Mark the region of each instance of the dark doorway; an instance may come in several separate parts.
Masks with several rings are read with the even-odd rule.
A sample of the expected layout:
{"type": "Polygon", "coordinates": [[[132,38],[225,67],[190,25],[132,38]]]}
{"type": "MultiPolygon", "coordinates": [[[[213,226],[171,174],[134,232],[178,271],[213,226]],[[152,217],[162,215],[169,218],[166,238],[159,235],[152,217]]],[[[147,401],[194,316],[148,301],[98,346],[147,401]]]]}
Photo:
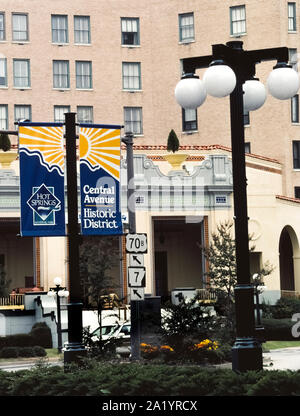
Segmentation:
{"type": "Polygon", "coordinates": [[[285,227],[281,234],[279,243],[280,265],[280,282],[281,290],[295,291],[294,275],[293,252],[293,248],[290,236],[288,231],[285,227]]]}
{"type": "Polygon", "coordinates": [[[161,296],[162,300],[162,301],[166,299],[168,295],[168,264],[167,251],[156,251],[155,254],[155,292],[157,296],[161,296]]]}

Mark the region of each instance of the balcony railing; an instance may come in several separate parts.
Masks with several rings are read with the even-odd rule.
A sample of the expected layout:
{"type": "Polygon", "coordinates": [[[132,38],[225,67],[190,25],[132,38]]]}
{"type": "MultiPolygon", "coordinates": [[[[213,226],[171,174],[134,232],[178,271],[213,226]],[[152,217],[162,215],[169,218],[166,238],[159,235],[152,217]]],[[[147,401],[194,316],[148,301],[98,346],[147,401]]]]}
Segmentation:
{"type": "Polygon", "coordinates": [[[286,298],[293,298],[300,299],[300,292],[296,291],[282,290],[281,291],[281,297],[286,298]]]}
{"type": "Polygon", "coordinates": [[[4,297],[0,297],[0,309],[24,309],[24,294],[11,294],[11,295],[4,297]]]}

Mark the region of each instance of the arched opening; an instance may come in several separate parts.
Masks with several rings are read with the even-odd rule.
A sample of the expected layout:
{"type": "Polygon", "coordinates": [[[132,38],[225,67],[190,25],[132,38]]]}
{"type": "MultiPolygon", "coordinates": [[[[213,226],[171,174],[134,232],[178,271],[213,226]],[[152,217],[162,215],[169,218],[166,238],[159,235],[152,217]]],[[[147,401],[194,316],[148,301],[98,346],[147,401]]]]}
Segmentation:
{"type": "Polygon", "coordinates": [[[279,244],[280,268],[280,286],[281,290],[295,291],[294,265],[293,254],[294,256],[294,250],[292,240],[293,236],[291,236],[292,228],[290,231],[289,227],[285,227],[281,233],[279,244]]]}

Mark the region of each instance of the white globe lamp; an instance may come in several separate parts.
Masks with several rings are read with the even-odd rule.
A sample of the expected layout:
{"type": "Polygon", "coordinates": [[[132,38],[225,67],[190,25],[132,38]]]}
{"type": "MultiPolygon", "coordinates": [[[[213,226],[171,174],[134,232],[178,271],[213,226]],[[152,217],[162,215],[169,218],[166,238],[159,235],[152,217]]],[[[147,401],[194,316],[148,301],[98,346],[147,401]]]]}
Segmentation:
{"type": "Polygon", "coordinates": [[[54,283],[56,286],[60,286],[62,282],[62,279],[59,277],[55,277],[54,279],[54,283]]]}
{"type": "Polygon", "coordinates": [[[203,81],[205,85],[207,93],[211,96],[221,98],[230,95],[234,89],[236,85],[236,76],[233,70],[229,66],[225,65],[223,61],[219,60],[217,61],[213,61],[205,72],[203,77],[203,81]]]}
{"type": "Polygon", "coordinates": [[[250,79],[252,80],[248,80],[243,84],[243,88],[244,94],[243,96],[244,110],[249,111],[253,111],[259,109],[265,102],[267,96],[265,87],[259,80],[255,79],[250,79]]]}
{"type": "Polygon", "coordinates": [[[267,84],[268,90],[273,97],[282,100],[290,99],[296,94],[299,88],[299,76],[297,72],[290,66],[284,63],[278,63],[274,68],[270,74],[267,80],[267,84]]]}
{"type": "Polygon", "coordinates": [[[182,78],[178,83],[175,88],[175,98],[177,102],[182,108],[187,109],[195,109],[203,104],[205,100],[207,95],[205,87],[203,81],[199,79],[199,77],[193,74],[185,74],[182,78]]]}

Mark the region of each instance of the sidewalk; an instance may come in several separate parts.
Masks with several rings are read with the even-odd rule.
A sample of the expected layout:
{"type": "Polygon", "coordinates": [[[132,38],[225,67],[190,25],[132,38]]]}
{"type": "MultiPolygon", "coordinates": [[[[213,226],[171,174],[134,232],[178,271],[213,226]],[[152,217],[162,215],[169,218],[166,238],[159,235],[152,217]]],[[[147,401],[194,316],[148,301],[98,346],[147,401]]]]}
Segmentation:
{"type": "Polygon", "coordinates": [[[263,361],[264,369],[269,370],[290,370],[295,371],[300,370],[300,347],[288,347],[290,348],[275,349],[268,352],[263,353],[263,361]]]}

